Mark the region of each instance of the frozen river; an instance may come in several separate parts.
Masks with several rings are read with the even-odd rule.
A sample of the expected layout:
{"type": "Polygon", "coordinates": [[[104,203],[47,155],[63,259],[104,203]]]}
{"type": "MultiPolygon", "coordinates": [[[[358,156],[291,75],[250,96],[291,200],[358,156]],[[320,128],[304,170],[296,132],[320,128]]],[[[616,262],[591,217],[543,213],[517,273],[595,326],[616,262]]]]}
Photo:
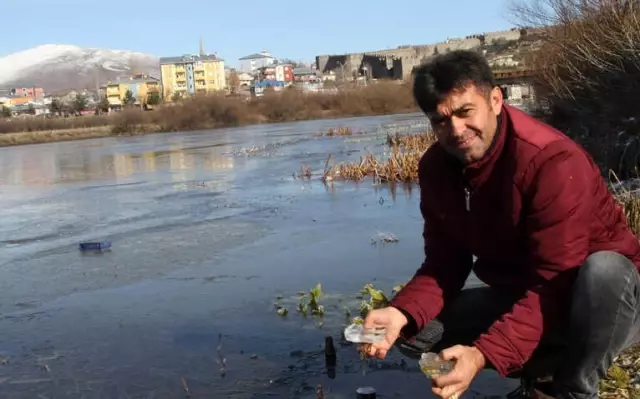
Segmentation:
{"type": "MultiPolygon", "coordinates": [[[[381,397],[430,397],[430,385],[414,364],[403,362],[397,354],[384,361],[370,361],[364,376],[360,359],[353,346],[339,346],[336,378],[327,376],[322,349],[325,335],[332,335],[338,344],[347,308],[357,315],[361,300],[355,296],[368,281],[390,293],[391,287],[409,279],[422,261],[421,220],[418,208],[418,192],[375,187],[372,182],[323,184],[316,176],[309,181],[294,178],[303,163],[319,173],[330,153],[339,160],[358,158],[366,150],[382,151],[386,132],[424,131],[424,120],[417,115],[390,116],[302,122],[209,131],[114,138],[2,148],[0,152],[0,355],[0,390],[5,398],[179,398],[185,395],[185,383],[193,398],[315,397],[315,386],[322,383],[327,398],[353,398],[357,387],[372,384],[381,397]],[[310,289],[320,282],[325,295],[321,300],[327,310],[324,320],[306,319],[295,312],[298,291],[310,289]],[[112,251],[97,255],[78,252],[78,242],[90,239],[111,239],[112,251]],[[338,126],[348,126],[368,133],[344,137],[320,137],[316,134],[338,126]],[[373,247],[369,240],[379,232],[393,232],[400,242],[373,247]],[[273,310],[276,300],[291,310],[284,319],[273,310]]],[[[514,387],[489,372],[474,387],[474,396],[499,395],[514,387]]]]}

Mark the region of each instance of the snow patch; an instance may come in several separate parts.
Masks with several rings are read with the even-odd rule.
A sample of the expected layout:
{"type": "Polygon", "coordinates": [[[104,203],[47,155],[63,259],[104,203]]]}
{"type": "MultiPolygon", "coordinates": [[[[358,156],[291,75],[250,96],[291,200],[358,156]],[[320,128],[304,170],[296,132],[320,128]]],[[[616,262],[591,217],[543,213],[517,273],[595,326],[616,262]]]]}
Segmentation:
{"type": "Polygon", "coordinates": [[[92,48],[83,48],[73,45],[48,44],[11,54],[0,58],[0,85],[17,80],[28,80],[29,74],[35,71],[45,71],[52,68],[80,71],[93,71],[101,69],[114,72],[122,72],[129,71],[132,65],[148,67],[154,65],[157,69],[158,58],[152,55],[129,51],[92,48]]]}

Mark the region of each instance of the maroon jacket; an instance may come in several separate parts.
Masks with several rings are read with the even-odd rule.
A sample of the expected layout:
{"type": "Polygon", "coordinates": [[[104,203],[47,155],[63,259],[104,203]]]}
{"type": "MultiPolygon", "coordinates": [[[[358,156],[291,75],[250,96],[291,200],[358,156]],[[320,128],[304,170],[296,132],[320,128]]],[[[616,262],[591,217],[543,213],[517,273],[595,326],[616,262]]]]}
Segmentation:
{"type": "Polygon", "coordinates": [[[640,267],[640,244],[628,226],[623,212],[609,192],[599,170],[590,157],[580,146],[560,132],[513,107],[506,106],[502,109],[499,127],[493,144],[483,159],[465,167],[436,143],[423,156],[418,167],[421,196],[420,209],[425,221],[424,228],[425,261],[410,282],[391,300],[391,305],[407,312],[416,324],[402,332],[410,336],[422,328],[441,311],[444,300],[459,293],[472,269],[485,284],[515,295],[512,310],[494,324],[473,343],[502,376],[518,371],[530,357],[544,333],[566,322],[572,284],[578,267],[582,265],[589,254],[602,250],[613,250],[625,255],[640,267]],[[474,265],[471,254],[478,256],[474,265]]]}

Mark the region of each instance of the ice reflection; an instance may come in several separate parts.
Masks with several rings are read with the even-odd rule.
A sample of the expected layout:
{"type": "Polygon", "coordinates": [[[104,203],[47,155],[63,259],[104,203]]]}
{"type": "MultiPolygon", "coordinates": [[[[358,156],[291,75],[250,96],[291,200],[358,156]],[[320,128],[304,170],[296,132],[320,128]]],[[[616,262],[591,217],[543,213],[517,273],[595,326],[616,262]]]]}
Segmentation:
{"type": "Polygon", "coordinates": [[[80,182],[111,179],[117,182],[126,180],[136,173],[152,174],[170,172],[174,181],[186,181],[192,174],[188,171],[209,171],[234,169],[235,161],[232,156],[224,154],[220,147],[193,150],[173,146],[167,150],[150,150],[139,154],[128,152],[112,152],[108,153],[83,151],[71,152],[57,152],[54,148],[42,146],[38,148],[32,147],[27,151],[23,148],[18,148],[14,151],[6,151],[0,159],[0,184],[30,186],[54,185],[60,183],[76,183],[80,182]]]}

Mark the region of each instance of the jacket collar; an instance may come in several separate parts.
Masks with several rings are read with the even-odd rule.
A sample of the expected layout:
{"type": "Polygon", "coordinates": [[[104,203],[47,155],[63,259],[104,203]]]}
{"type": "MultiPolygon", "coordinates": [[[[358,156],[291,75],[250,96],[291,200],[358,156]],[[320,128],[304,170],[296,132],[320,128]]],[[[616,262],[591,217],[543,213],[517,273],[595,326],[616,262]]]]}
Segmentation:
{"type": "Polygon", "coordinates": [[[507,107],[504,104],[498,117],[497,130],[492,143],[482,159],[479,160],[463,167],[462,171],[466,185],[473,191],[483,184],[488,178],[492,172],[497,161],[501,156],[503,152],[508,132],[509,120],[507,107]]]}

